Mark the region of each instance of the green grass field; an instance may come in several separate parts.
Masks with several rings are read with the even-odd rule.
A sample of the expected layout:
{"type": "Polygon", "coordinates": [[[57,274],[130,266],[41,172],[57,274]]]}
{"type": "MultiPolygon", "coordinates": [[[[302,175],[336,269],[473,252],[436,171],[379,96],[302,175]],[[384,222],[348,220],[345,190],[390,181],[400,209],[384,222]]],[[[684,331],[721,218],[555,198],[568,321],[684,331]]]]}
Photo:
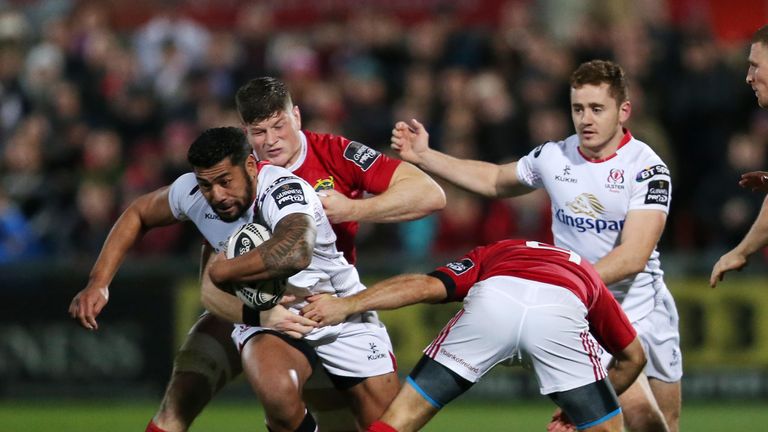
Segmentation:
{"type": "MultiPolygon", "coordinates": [[[[156,407],[154,402],[79,402],[75,401],[15,402],[8,400],[0,402],[0,432],[78,432],[83,431],[136,432],[142,431],[156,407]]],[[[550,405],[539,403],[474,404],[457,402],[443,410],[424,430],[429,431],[469,431],[474,432],[497,431],[544,431],[546,422],[553,409],[550,405]]],[[[734,403],[693,403],[684,405],[680,431],[687,432],[720,432],[765,430],[765,426],[768,422],[768,403],[762,402],[734,403]]],[[[252,406],[239,402],[218,401],[213,403],[192,427],[191,432],[217,431],[228,432],[263,431],[263,419],[260,407],[256,403],[252,406]]]]}

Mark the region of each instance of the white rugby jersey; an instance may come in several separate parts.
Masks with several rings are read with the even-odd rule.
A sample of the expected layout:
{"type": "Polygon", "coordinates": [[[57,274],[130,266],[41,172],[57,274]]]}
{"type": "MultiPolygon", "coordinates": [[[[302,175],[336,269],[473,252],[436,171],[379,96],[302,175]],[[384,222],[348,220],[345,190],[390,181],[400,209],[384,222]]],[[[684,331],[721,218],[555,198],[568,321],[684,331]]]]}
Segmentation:
{"type": "MultiPolygon", "coordinates": [[[[579,152],[577,135],[572,135],[563,141],[546,143],[536,148],[518,161],[517,171],[519,180],[530,187],[546,189],[551,201],[553,235],[555,245],[575,251],[593,264],[606,255],[620,242],[620,235],[627,213],[632,210],[643,209],[657,210],[668,213],[671,196],[670,174],[665,164],[648,145],[634,138],[627,130],[616,153],[600,161],[589,161],[579,152]]],[[[634,276],[611,285],[610,289],[632,322],[645,316],[653,309],[655,292],[664,288],[658,250],[654,249],[643,271],[634,276]]]]}
{"type": "MultiPolygon", "coordinates": [[[[312,294],[329,293],[343,297],[351,295],[365,288],[360,281],[356,268],[348,263],[335,244],[336,238],[318,197],[310,185],[284,168],[260,163],[257,184],[255,205],[250,207],[241,218],[233,222],[224,222],[217,216],[200,191],[194,173],[187,173],[179,177],[171,186],[169,192],[169,204],[176,219],[192,221],[217,252],[223,251],[232,232],[245,223],[256,222],[268,227],[272,233],[279,221],[288,214],[303,213],[312,217],[317,227],[317,236],[311,262],[309,267],[290,277],[287,292],[296,295],[299,300],[312,294]]],[[[306,337],[313,339],[330,332],[324,328],[315,330],[306,337]]],[[[302,300],[290,307],[297,313],[307,302],[302,300]]]]}

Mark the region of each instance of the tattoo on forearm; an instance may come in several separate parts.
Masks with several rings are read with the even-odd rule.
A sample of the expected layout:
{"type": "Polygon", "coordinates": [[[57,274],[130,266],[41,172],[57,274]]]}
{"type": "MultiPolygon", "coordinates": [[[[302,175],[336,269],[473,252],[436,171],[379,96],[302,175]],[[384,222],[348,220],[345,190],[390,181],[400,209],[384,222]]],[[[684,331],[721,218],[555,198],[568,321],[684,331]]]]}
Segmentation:
{"type": "Polygon", "coordinates": [[[283,218],[275,228],[272,239],[265,247],[258,249],[262,259],[271,277],[288,277],[306,268],[311,260],[316,232],[316,226],[313,219],[305,214],[292,214],[283,218]]]}

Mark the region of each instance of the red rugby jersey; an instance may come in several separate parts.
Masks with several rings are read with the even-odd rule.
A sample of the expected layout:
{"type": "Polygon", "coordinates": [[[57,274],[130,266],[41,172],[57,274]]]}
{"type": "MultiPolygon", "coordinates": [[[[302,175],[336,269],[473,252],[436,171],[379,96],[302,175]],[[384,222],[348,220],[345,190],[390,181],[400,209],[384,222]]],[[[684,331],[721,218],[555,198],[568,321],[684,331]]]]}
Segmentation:
{"type": "MultiPolygon", "coordinates": [[[[394,172],[401,161],[387,156],[367,146],[340,136],[316,133],[306,130],[302,132],[306,138],[306,146],[302,145],[301,153],[297,162],[287,168],[310,184],[317,191],[333,189],[352,199],[362,198],[365,192],[376,195],[382,193],[387,189],[394,172]]],[[[337,237],[337,248],[342,251],[349,262],[354,264],[356,260],[355,237],[359,227],[358,222],[346,222],[332,225],[337,237]]]]}
{"type": "Polygon", "coordinates": [[[513,239],[500,241],[476,248],[461,258],[436,269],[431,275],[438,277],[446,286],[448,293],[447,301],[461,301],[477,282],[496,276],[512,276],[559,286],[572,292],[584,303],[588,311],[587,318],[592,334],[610,353],[615,353],[625,348],[636,337],[636,332],[621,308],[590,263],[572,251],[540,242],[513,239]]]}

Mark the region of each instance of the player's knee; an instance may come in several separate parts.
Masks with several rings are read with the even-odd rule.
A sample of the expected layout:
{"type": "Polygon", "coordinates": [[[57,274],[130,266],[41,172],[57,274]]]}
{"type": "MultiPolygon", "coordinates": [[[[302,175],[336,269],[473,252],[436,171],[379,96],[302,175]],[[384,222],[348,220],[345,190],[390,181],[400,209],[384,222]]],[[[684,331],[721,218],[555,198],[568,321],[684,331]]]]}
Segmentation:
{"type": "Polygon", "coordinates": [[[284,371],[287,373],[279,373],[273,370],[273,373],[265,374],[253,373],[256,371],[250,371],[250,373],[245,373],[254,392],[264,407],[268,417],[274,416],[277,419],[293,418],[299,412],[303,417],[304,403],[301,397],[301,383],[299,381],[299,377],[289,371],[284,371]]]}
{"type": "Polygon", "coordinates": [[[358,430],[356,417],[350,408],[351,402],[349,395],[334,387],[325,371],[319,365],[303,387],[303,399],[308,408],[312,413],[318,424],[323,426],[323,430],[340,432],[347,431],[352,432],[358,430]]]}
{"type": "Polygon", "coordinates": [[[212,398],[213,394],[212,390],[208,385],[208,378],[198,373],[190,372],[180,372],[174,374],[164,397],[164,402],[167,402],[167,411],[178,412],[180,416],[193,418],[212,398]]]}
{"type": "Polygon", "coordinates": [[[297,401],[301,401],[301,396],[298,384],[292,377],[273,376],[267,377],[261,376],[251,382],[252,387],[259,398],[265,404],[269,403],[284,404],[293,404],[297,401]]]}
{"type": "Polygon", "coordinates": [[[624,410],[624,424],[628,430],[635,432],[669,432],[669,428],[663,415],[658,408],[651,405],[646,405],[642,406],[636,404],[631,411],[624,410]]]}
{"type": "Polygon", "coordinates": [[[679,421],[680,413],[679,409],[672,412],[665,412],[664,415],[669,432],[679,432],[679,421]]]}
{"type": "Polygon", "coordinates": [[[373,377],[370,377],[353,388],[350,393],[356,415],[360,424],[366,426],[370,424],[381,416],[397,394],[400,388],[399,380],[394,372],[373,377]]]}
{"type": "Polygon", "coordinates": [[[172,375],[156,418],[159,426],[169,430],[186,430],[192,422],[219,389],[231,378],[232,372],[231,363],[224,344],[207,333],[191,332],[175,357],[172,375]]]}
{"type": "MultiPolygon", "coordinates": [[[[192,375],[204,378],[202,386],[205,386],[205,392],[211,395],[216,393],[222,387],[238,372],[233,370],[233,363],[228,352],[232,343],[231,340],[222,341],[206,333],[195,332],[189,334],[186,340],[176,355],[173,370],[174,379],[181,376],[192,375]]],[[[183,380],[179,385],[194,385],[183,380]]]]}
{"type": "MultiPolygon", "coordinates": [[[[318,430],[317,426],[318,424],[311,412],[304,410],[302,412],[292,418],[286,418],[282,419],[270,417],[269,413],[267,413],[267,425],[270,432],[284,431],[295,432],[315,432],[318,430]]],[[[327,430],[326,426],[323,430],[327,430]]]]}
{"type": "Polygon", "coordinates": [[[154,423],[162,430],[170,432],[185,432],[197,416],[211,399],[212,395],[207,384],[207,379],[199,374],[183,372],[184,373],[174,373],[164,395],[157,413],[154,418],[154,423]]]}
{"type": "Polygon", "coordinates": [[[271,430],[295,430],[301,422],[305,415],[306,408],[302,400],[295,392],[283,393],[278,388],[266,395],[259,395],[259,398],[264,408],[268,424],[271,430]]]}

